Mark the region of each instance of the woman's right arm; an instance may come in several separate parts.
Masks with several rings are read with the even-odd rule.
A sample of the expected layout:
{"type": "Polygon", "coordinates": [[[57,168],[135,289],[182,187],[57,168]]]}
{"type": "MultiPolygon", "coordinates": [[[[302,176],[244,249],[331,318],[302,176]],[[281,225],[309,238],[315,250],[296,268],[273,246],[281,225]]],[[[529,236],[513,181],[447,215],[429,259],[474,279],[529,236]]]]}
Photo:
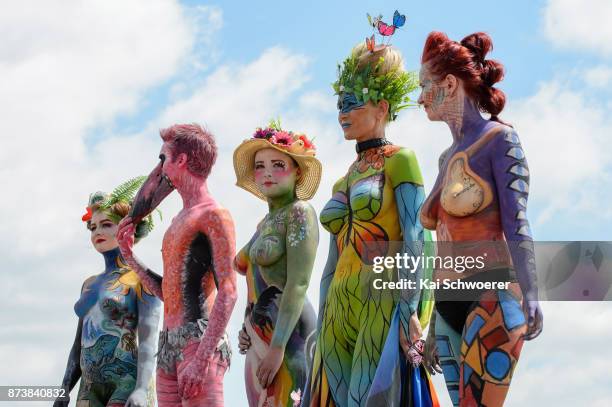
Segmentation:
{"type": "Polygon", "coordinates": [[[62,381],[61,387],[65,390],[67,399],[63,401],[56,400],[53,407],[68,407],[69,403],[69,395],[81,376],[80,360],[82,327],[83,322],[82,318],[79,318],[77,329],[74,341],[69,355],[64,377],[62,381]]]}
{"type": "Polygon", "coordinates": [[[319,307],[317,323],[317,332],[321,331],[320,330],[327,297],[328,288],[333,278],[338,260],[337,236],[333,234],[330,234],[329,248],[327,260],[320,283],[320,288],[319,307]]]}

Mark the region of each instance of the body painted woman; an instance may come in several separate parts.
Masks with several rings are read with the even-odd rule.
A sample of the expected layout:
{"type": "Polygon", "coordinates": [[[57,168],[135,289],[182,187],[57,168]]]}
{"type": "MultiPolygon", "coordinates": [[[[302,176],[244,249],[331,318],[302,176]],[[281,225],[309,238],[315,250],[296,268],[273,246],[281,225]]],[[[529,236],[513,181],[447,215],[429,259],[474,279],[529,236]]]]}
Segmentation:
{"type": "Polygon", "coordinates": [[[234,164],[239,186],[267,201],[270,211],[259,224],[253,237],[237,255],[235,261],[236,270],[247,278],[248,301],[243,328],[239,337],[241,353],[246,354],[245,373],[246,390],[250,406],[287,407],[299,405],[307,375],[307,354],[314,338],[316,315],[306,296],[318,244],[318,228],[315,210],[305,201],[314,195],[320,181],[321,165],[314,156],[314,147],[305,136],[282,131],[277,124],[265,129],[258,129],[253,138],[242,143],[234,152],[234,164]]]}
{"type": "Polygon", "coordinates": [[[461,255],[462,241],[478,242],[493,249],[488,253],[485,270],[474,270],[458,275],[453,270],[436,270],[434,278],[503,280],[512,282],[507,290],[492,290],[469,294],[477,296],[471,301],[455,302],[441,301],[443,293],[436,293],[436,314],[428,335],[426,360],[431,372],[444,372],[447,388],[454,405],[466,406],[483,405],[490,407],[503,405],[524,340],[534,339],[542,330],[542,315],[538,301],[532,239],[526,215],[526,209],[529,186],[529,172],[523,151],[516,131],[496,118],[506,103],[504,93],[492,86],[503,78],[503,67],[499,62],[484,59],[492,47],[491,37],[483,33],[470,34],[460,42],[451,41],[444,33],[434,32],[428,36],[423,52],[420,79],[422,90],[419,100],[430,120],[447,122],[454,142],[440,157],[440,171],[432,192],[424,204],[421,215],[422,225],[437,232],[439,252],[452,243],[455,256],[461,255]],[[491,120],[484,119],[480,112],[490,112],[491,120]]]}
{"type": "MultiPolygon", "coordinates": [[[[322,275],[317,342],[309,388],[303,406],[381,406],[416,405],[402,386],[402,374],[407,368],[405,360],[418,363],[422,331],[418,313],[419,292],[406,290],[399,295],[375,289],[373,283],[372,259],[377,256],[393,256],[400,251],[416,257],[422,253],[423,230],[418,219],[418,212],[424,199],[423,185],[418,164],[413,151],[391,144],[385,137],[385,126],[409,100],[407,96],[416,86],[416,80],[403,70],[401,54],[387,45],[371,50],[366,45],[358,45],[344,63],[334,87],[338,96],[338,119],[346,140],[356,140],[357,157],[346,173],[333,187],[333,196],[321,213],[320,221],[331,234],[328,260],[322,275]],[[393,248],[392,242],[401,242],[401,248],[393,248]]],[[[400,277],[416,281],[419,271],[414,274],[402,268],[400,277]]]]}
{"type": "MultiPolygon", "coordinates": [[[[69,393],[80,377],[81,381],[76,405],[80,407],[92,406],[144,406],[153,404],[154,395],[149,393],[154,364],[155,339],[160,315],[160,303],[141,283],[135,272],[129,268],[120,255],[116,235],[119,221],[130,211],[129,195],[137,189],[141,180],[130,180],[118,188],[110,196],[100,192],[92,194],[84,219],[91,234],[91,241],[95,249],[104,256],[105,269],[102,273],[88,278],[83,285],[81,295],[74,308],[79,320],[75,341],[71,350],[62,385],[69,393]]],[[[144,237],[151,227],[148,219],[141,223],[138,229],[138,238],[144,237]]],[[[55,407],[68,406],[68,401],[56,401],[55,407]]]]}

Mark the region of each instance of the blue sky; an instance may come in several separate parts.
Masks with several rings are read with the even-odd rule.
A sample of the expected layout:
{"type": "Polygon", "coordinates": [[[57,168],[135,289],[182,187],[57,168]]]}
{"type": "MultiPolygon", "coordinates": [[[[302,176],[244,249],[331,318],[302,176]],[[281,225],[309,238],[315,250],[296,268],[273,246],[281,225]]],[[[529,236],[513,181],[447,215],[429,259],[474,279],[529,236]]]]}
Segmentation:
{"type": "MultiPolygon", "coordinates": [[[[425,37],[431,30],[442,30],[455,40],[476,31],[487,31],[495,41],[492,57],[504,63],[507,77],[500,85],[509,99],[502,117],[515,125],[524,145],[532,173],[529,217],[538,240],[611,240],[612,156],[608,135],[612,134],[612,3],[606,0],[491,1],[388,2],[180,2],[168,0],[94,2],[85,6],[76,0],[53,3],[15,1],[0,5],[0,93],[0,120],[5,134],[0,151],[0,179],[13,198],[0,201],[0,255],[3,259],[0,307],[6,310],[0,318],[0,352],[6,360],[0,370],[0,384],[59,384],[77,323],[72,308],[84,279],[102,270],[102,257],[93,250],[80,219],[90,191],[109,190],[125,179],[150,172],[161,144],[157,130],[176,122],[202,122],[217,136],[220,154],[209,183],[214,196],[235,216],[238,248],[248,240],[267,207],[235,186],[230,153],[253,129],[280,115],[286,127],[315,137],[324,170],[322,184],[312,203],[319,212],[329,197],[332,183],[342,175],[354,157],[353,146],[342,140],[330,84],[335,78],[336,66],[355,44],[371,34],[364,14],[382,13],[388,19],[396,8],[407,16],[407,23],[391,41],[404,53],[406,67],[416,71],[425,37]]],[[[609,377],[601,372],[609,371],[612,309],[609,303],[544,303],[545,329],[541,337],[526,345],[510,393],[508,405],[612,406],[609,377]]],[[[416,150],[428,189],[434,181],[438,155],[451,141],[446,125],[428,122],[422,110],[405,111],[387,130],[390,140],[416,150]]],[[[160,240],[181,203],[175,194],[163,203],[164,219],[150,236],[137,246],[137,253],[152,269],[161,271],[160,240]]],[[[226,382],[228,405],[243,405],[242,357],[236,354],[226,382]]],[[[327,252],[328,237],[323,231],[308,298],[318,303],[318,282],[327,252]]],[[[247,288],[239,281],[239,299],[228,330],[233,340],[240,326],[247,288]]]]}

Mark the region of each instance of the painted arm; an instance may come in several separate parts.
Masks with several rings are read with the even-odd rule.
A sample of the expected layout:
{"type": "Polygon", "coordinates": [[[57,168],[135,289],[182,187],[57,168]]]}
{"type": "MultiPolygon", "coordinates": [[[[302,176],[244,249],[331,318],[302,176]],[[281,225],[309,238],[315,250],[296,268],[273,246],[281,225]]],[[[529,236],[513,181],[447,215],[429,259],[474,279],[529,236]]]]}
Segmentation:
{"type": "Polygon", "coordinates": [[[130,217],[126,217],[120,222],[117,234],[117,238],[122,256],[129,266],[133,270],[137,273],[143,285],[158,298],[163,301],[162,282],[162,277],[151,270],[135,256],[133,252],[135,227],[130,217]]]}
{"type": "MultiPolygon", "coordinates": [[[[388,173],[394,192],[403,239],[402,246],[402,251],[412,257],[418,257],[422,255],[423,249],[423,227],[420,221],[420,213],[425,197],[421,173],[414,152],[406,149],[401,149],[389,160],[388,173]]],[[[419,282],[422,276],[422,271],[420,266],[413,270],[402,268],[398,269],[400,278],[415,282],[416,290],[402,290],[399,306],[401,323],[404,336],[413,342],[420,338],[420,326],[416,327],[419,316],[413,317],[417,311],[420,298],[419,282]],[[411,320],[415,326],[410,330],[411,320]]]]}
{"type": "Polygon", "coordinates": [[[491,163],[500,206],[500,213],[504,234],[511,254],[512,260],[524,298],[524,306],[528,315],[528,326],[527,339],[532,339],[539,335],[542,329],[542,315],[538,300],[538,290],[536,276],[533,241],[529,224],[526,216],[530,174],[524,152],[517,134],[513,129],[508,129],[502,134],[497,136],[492,143],[491,163]]]}
{"type": "MultiPolygon", "coordinates": [[[[61,386],[66,390],[68,396],[80,378],[82,373],[80,366],[81,342],[83,319],[79,318],[77,329],[74,341],[69,355],[67,364],[61,386]]],[[[53,407],[64,407],[69,405],[69,399],[65,401],[55,401],[53,407]]]]}
{"type": "MultiPolygon", "coordinates": [[[[395,195],[403,238],[402,252],[407,254],[412,257],[418,257],[422,255],[423,247],[423,227],[420,222],[419,215],[420,209],[425,199],[425,195],[423,186],[410,183],[402,183],[396,187],[394,191],[395,195]]],[[[407,328],[409,325],[410,316],[417,311],[420,297],[419,283],[422,276],[422,268],[419,261],[419,266],[414,270],[410,270],[402,267],[399,271],[400,278],[410,280],[415,282],[417,288],[414,290],[404,290],[401,292],[400,307],[400,317],[405,334],[408,334],[407,328]]]]}
{"type": "Polygon", "coordinates": [[[536,280],[535,265],[532,236],[526,214],[529,189],[529,171],[526,158],[515,130],[509,129],[502,135],[497,136],[494,141],[491,161],[499,202],[503,229],[505,237],[508,243],[512,259],[523,294],[527,300],[538,300],[538,291],[536,280]]]}
{"type": "Polygon", "coordinates": [[[338,260],[337,235],[330,233],[329,248],[327,259],[326,263],[324,267],[320,283],[320,290],[319,305],[317,323],[317,332],[320,332],[327,296],[328,290],[334,275],[338,260]]]}
{"type": "Polygon", "coordinates": [[[305,202],[298,201],[292,208],[288,218],[286,241],[287,264],[286,273],[286,279],[278,314],[270,346],[284,348],[301,314],[310,280],[318,246],[318,227],[316,214],[312,206],[305,202]]]}
{"type": "Polygon", "coordinates": [[[212,248],[213,270],[218,286],[218,291],[209,318],[208,326],[204,334],[197,351],[197,360],[201,363],[205,364],[212,358],[218,344],[224,333],[237,298],[236,287],[236,274],[232,266],[232,262],[235,257],[235,235],[233,221],[228,211],[224,209],[217,209],[206,213],[202,223],[201,232],[207,235],[212,248]]]}
{"type": "Polygon", "coordinates": [[[137,377],[135,389],[130,396],[129,401],[137,405],[146,405],[147,391],[155,366],[155,355],[157,336],[161,305],[158,299],[149,295],[143,291],[142,299],[137,299],[138,311],[138,348],[137,377]]]}

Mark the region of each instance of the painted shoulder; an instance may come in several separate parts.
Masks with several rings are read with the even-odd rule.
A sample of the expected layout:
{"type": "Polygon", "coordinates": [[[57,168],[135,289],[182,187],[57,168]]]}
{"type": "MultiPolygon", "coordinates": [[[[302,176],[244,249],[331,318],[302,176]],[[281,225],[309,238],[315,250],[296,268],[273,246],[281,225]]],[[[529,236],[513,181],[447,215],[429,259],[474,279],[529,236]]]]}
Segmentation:
{"type": "Polygon", "coordinates": [[[407,182],[423,186],[422,175],[414,151],[402,147],[393,152],[390,156],[387,157],[385,165],[385,170],[389,179],[391,180],[391,186],[394,188],[403,183],[407,182]]]}
{"type": "Polygon", "coordinates": [[[95,281],[98,276],[99,275],[93,275],[89,277],[84,281],[84,282],[81,289],[81,292],[89,287],[95,281]]]}
{"type": "Polygon", "coordinates": [[[332,190],[332,194],[334,194],[344,187],[346,183],[346,175],[337,180],[334,184],[332,190]]]}

